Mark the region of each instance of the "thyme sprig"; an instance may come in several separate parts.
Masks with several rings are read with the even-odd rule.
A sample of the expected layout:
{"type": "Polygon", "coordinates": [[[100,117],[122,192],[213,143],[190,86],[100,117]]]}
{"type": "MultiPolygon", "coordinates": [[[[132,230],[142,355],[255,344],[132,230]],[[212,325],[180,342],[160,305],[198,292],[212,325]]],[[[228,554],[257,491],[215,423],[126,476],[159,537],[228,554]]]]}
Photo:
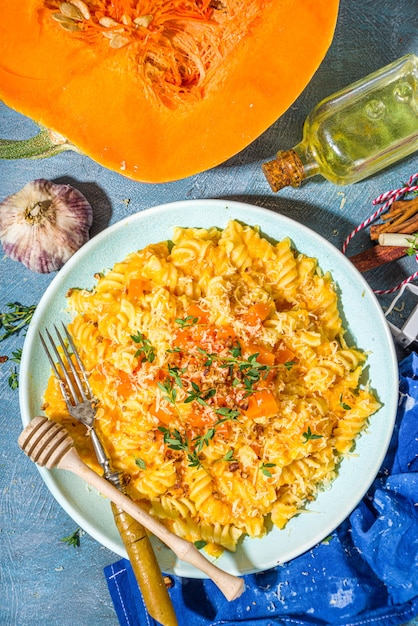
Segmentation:
{"type": "MultiPolygon", "coordinates": [[[[222,417],[216,422],[216,426],[228,420],[235,420],[240,414],[240,410],[224,406],[215,408],[208,401],[216,395],[216,388],[211,388],[204,390],[200,388],[198,384],[192,381],[190,390],[186,392],[186,396],[183,403],[187,404],[196,401],[199,405],[213,409],[215,413],[222,417]]],[[[163,382],[157,382],[157,386],[163,393],[162,398],[171,404],[176,408],[176,403],[178,395],[178,388],[183,389],[183,382],[180,376],[186,372],[187,368],[181,368],[170,366],[168,368],[168,375],[163,382]]]]}
{"type": "MultiPolygon", "coordinates": [[[[252,354],[247,358],[242,357],[242,348],[237,341],[229,351],[231,356],[223,356],[216,353],[210,353],[201,347],[197,347],[198,352],[206,359],[204,365],[208,368],[216,362],[221,369],[228,369],[230,378],[232,379],[232,386],[236,387],[242,384],[248,395],[254,392],[254,386],[261,381],[266,379],[271,371],[282,367],[282,365],[270,365],[264,364],[258,361],[259,353],[257,352],[252,354]]],[[[283,364],[286,369],[290,369],[295,362],[288,362],[283,364]]]]}
{"type": "Polygon", "coordinates": [[[166,446],[171,449],[177,451],[181,451],[185,453],[190,467],[201,467],[201,462],[196,450],[190,448],[190,442],[187,437],[182,435],[178,429],[173,429],[171,430],[165,427],[159,426],[158,430],[163,433],[163,440],[166,446]]]}
{"type": "MultiPolygon", "coordinates": [[[[242,411],[236,407],[222,406],[216,406],[216,402],[210,402],[217,394],[216,386],[207,387],[199,385],[195,380],[185,380],[184,376],[187,372],[188,366],[180,367],[169,363],[166,370],[166,378],[162,381],[157,382],[157,387],[162,393],[162,399],[172,404],[179,413],[177,403],[179,390],[183,390],[182,403],[187,404],[194,402],[201,406],[212,410],[219,418],[202,434],[195,437],[191,440],[177,428],[157,427],[163,434],[164,444],[170,449],[183,452],[187,458],[189,466],[196,467],[201,467],[202,463],[199,455],[210,443],[216,434],[217,427],[226,421],[235,420],[239,417],[242,411]]],[[[226,354],[222,353],[210,352],[200,346],[196,346],[197,353],[201,356],[204,368],[209,368],[215,365],[222,370],[228,369],[231,387],[243,387],[246,396],[255,392],[257,384],[266,379],[272,370],[284,367],[288,370],[293,366],[293,362],[275,365],[269,365],[258,361],[259,352],[254,353],[245,358],[242,353],[242,345],[236,340],[226,354]]],[[[183,318],[176,318],[175,322],[182,328],[194,325],[198,322],[198,318],[190,315],[183,318]]],[[[269,468],[275,466],[267,463],[261,465],[260,469],[265,476],[272,477],[269,468]]],[[[230,462],[234,459],[232,449],[221,460],[230,462]]],[[[181,353],[180,348],[168,349],[166,353],[181,353]]],[[[139,333],[139,339],[144,345],[143,336],[139,333]]]]}
{"type": "Polygon", "coordinates": [[[14,334],[19,332],[27,327],[31,321],[36,308],[36,305],[25,306],[18,302],[14,302],[5,304],[11,311],[0,313],[0,329],[4,329],[5,332],[0,336],[0,342],[14,334]]]}
{"type": "MultiPolygon", "coordinates": [[[[185,434],[181,434],[177,428],[171,429],[162,426],[158,426],[158,430],[163,433],[163,440],[166,446],[173,450],[185,452],[190,467],[201,467],[202,464],[198,454],[203,451],[205,446],[209,446],[211,440],[215,437],[217,427],[227,421],[231,420],[235,420],[239,412],[232,411],[229,415],[218,420],[201,435],[196,436],[190,441],[185,434]]],[[[222,460],[231,461],[233,457],[232,449],[222,460]]]]}
{"type": "Polygon", "coordinates": [[[241,412],[237,409],[235,409],[227,407],[220,407],[216,409],[215,408],[215,413],[224,417],[217,422],[218,425],[228,420],[235,420],[239,416],[241,412]]]}
{"type": "Polygon", "coordinates": [[[163,399],[174,405],[175,405],[177,396],[177,390],[174,385],[174,381],[169,378],[165,378],[164,382],[157,382],[157,386],[163,393],[163,399]]]}
{"type": "MultiPolygon", "coordinates": [[[[9,386],[12,390],[16,390],[19,386],[19,380],[18,371],[16,367],[10,367],[10,373],[8,378],[8,382],[9,386]]],[[[22,353],[22,348],[18,348],[18,349],[12,352],[12,357],[8,358],[9,357],[4,357],[5,360],[9,360],[20,365],[22,353]]]]}
{"type": "Polygon", "coordinates": [[[270,468],[272,468],[276,466],[276,464],[274,463],[262,463],[260,467],[261,472],[267,477],[270,478],[272,477],[272,472],[271,474],[270,468]]]}
{"type": "Polygon", "coordinates": [[[200,318],[190,315],[183,318],[176,318],[175,321],[182,329],[192,326],[198,323],[199,319],[200,318]]]}
{"type": "Polygon", "coordinates": [[[308,441],[313,440],[319,439],[323,437],[323,435],[316,434],[311,431],[311,427],[309,425],[307,431],[303,433],[304,441],[303,443],[307,443],[308,441]]]}
{"type": "Polygon", "coordinates": [[[18,389],[19,385],[19,381],[18,372],[16,367],[12,368],[10,368],[10,373],[8,379],[8,384],[11,389],[14,390],[18,389]]]}
{"type": "Polygon", "coordinates": [[[200,452],[204,449],[204,445],[209,446],[210,441],[214,438],[216,431],[215,426],[212,426],[202,435],[196,437],[192,440],[195,446],[196,452],[200,452]]]}
{"type": "Polygon", "coordinates": [[[155,352],[150,340],[145,337],[142,333],[138,331],[136,335],[131,335],[131,339],[138,345],[138,349],[133,357],[141,357],[141,362],[147,361],[151,364],[155,358],[155,352]]]}
{"type": "MultiPolygon", "coordinates": [[[[0,328],[5,331],[0,336],[0,342],[15,334],[18,334],[28,326],[31,321],[37,305],[26,306],[18,302],[13,302],[6,305],[10,310],[6,312],[0,313],[0,328]]],[[[8,385],[12,390],[16,390],[19,386],[18,368],[12,366],[8,380],[8,385]]],[[[17,350],[12,352],[12,357],[9,359],[19,365],[21,359],[22,349],[18,348],[17,350]]],[[[2,362],[9,360],[8,356],[2,357],[2,362]]]]}
{"type": "Polygon", "coordinates": [[[186,373],[187,369],[186,367],[182,368],[180,368],[176,366],[169,365],[168,368],[168,372],[169,376],[173,379],[177,386],[181,388],[183,387],[183,383],[181,377],[182,375],[186,373]]]}
{"type": "Polygon", "coordinates": [[[197,383],[191,380],[191,385],[192,389],[186,393],[188,394],[183,402],[188,403],[195,401],[202,406],[209,406],[207,401],[215,395],[216,395],[216,388],[210,388],[206,390],[202,390],[197,383]]]}
{"type": "Polygon", "coordinates": [[[80,545],[80,539],[81,535],[83,532],[81,528],[77,528],[71,535],[64,537],[59,540],[70,546],[77,547],[81,546],[80,545]]]}
{"type": "Polygon", "coordinates": [[[12,358],[11,356],[10,360],[18,364],[20,364],[22,355],[22,348],[18,348],[18,349],[12,352],[12,358]]]}

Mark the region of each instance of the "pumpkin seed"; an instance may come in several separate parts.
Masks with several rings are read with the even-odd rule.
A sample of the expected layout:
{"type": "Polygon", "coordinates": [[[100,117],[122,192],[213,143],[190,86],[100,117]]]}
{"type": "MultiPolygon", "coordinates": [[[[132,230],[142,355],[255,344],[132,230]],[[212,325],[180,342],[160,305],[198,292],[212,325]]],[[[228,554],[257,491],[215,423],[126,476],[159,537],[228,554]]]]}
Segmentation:
{"type": "Polygon", "coordinates": [[[83,0],[70,0],[70,4],[71,4],[78,8],[78,9],[82,15],[85,20],[89,20],[91,16],[88,7],[83,0]]]}
{"type": "Polygon", "coordinates": [[[152,21],[153,17],[150,13],[146,15],[140,16],[134,19],[134,23],[138,26],[143,26],[141,27],[149,28],[148,27],[152,21]]]}
{"type": "Polygon", "coordinates": [[[116,34],[110,41],[110,47],[116,49],[122,48],[123,47],[129,43],[129,39],[119,34],[116,34]]]}
{"type": "Polygon", "coordinates": [[[78,8],[72,4],[71,4],[67,2],[61,2],[59,6],[61,13],[65,16],[73,20],[78,21],[83,21],[83,16],[78,8]]]}
{"type": "Polygon", "coordinates": [[[78,25],[75,21],[60,13],[54,13],[53,15],[52,13],[52,18],[59,23],[60,26],[65,30],[70,32],[74,32],[79,30],[79,26],[78,25]]]}
{"type": "Polygon", "coordinates": [[[60,23],[60,26],[65,30],[69,32],[76,32],[80,30],[76,23],[60,23]]]}
{"type": "Polygon", "coordinates": [[[130,25],[132,21],[130,16],[125,14],[121,16],[121,22],[125,25],[130,25]]]}
{"type": "Polygon", "coordinates": [[[102,36],[108,39],[111,39],[116,35],[120,33],[124,33],[125,32],[123,28],[119,29],[115,29],[110,31],[102,31],[102,36]]]}
{"type": "Polygon", "coordinates": [[[115,26],[119,26],[119,23],[107,16],[103,16],[99,21],[99,24],[107,28],[113,27],[115,26]]]}

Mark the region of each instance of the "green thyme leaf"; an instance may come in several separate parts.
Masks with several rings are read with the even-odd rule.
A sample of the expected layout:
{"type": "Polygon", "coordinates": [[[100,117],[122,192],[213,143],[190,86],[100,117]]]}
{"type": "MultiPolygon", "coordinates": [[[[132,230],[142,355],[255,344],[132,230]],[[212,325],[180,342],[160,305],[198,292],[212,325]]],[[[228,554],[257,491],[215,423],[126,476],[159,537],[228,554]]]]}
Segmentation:
{"type": "Polygon", "coordinates": [[[411,239],[407,239],[408,243],[407,254],[409,256],[413,256],[417,254],[418,252],[418,233],[414,233],[411,239]]]}
{"type": "Polygon", "coordinates": [[[224,419],[218,420],[215,424],[220,424],[228,420],[234,420],[240,415],[240,411],[239,410],[226,407],[221,407],[215,410],[216,414],[220,415],[224,417],[224,419]]]}
{"type": "Polygon", "coordinates": [[[351,410],[351,406],[344,402],[343,402],[342,398],[342,394],[341,394],[339,399],[339,403],[341,407],[345,410],[351,410]]]}
{"type": "Polygon", "coordinates": [[[72,534],[68,536],[63,538],[60,540],[70,546],[77,547],[81,546],[80,545],[80,537],[82,532],[81,528],[77,528],[72,534]]]}
{"type": "Polygon", "coordinates": [[[14,370],[12,367],[10,370],[10,374],[8,378],[8,382],[9,386],[12,390],[16,390],[19,386],[19,382],[17,369],[15,366],[14,370]]]}
{"type": "Polygon", "coordinates": [[[234,451],[232,449],[228,451],[221,460],[226,462],[230,462],[235,461],[234,455],[234,451]]]}
{"type": "Polygon", "coordinates": [[[242,354],[242,352],[241,345],[237,342],[235,342],[231,350],[230,351],[234,359],[238,359],[242,354]]]}
{"type": "Polygon", "coordinates": [[[321,543],[325,545],[329,545],[333,538],[333,535],[329,535],[323,539],[321,543]]]}
{"type": "Polygon", "coordinates": [[[137,357],[141,357],[142,362],[147,361],[151,363],[155,360],[155,354],[154,349],[150,341],[146,338],[144,336],[140,331],[135,335],[131,335],[132,340],[140,346],[134,356],[137,357]]]}
{"type": "Polygon", "coordinates": [[[303,433],[304,441],[303,443],[307,443],[309,440],[313,440],[322,438],[324,436],[322,435],[312,433],[310,426],[309,426],[306,432],[303,433]]]}
{"type": "Polygon", "coordinates": [[[260,467],[260,469],[264,475],[270,478],[273,476],[269,470],[269,469],[274,467],[277,465],[274,463],[263,463],[260,467]]]}
{"type": "Polygon", "coordinates": [[[182,389],[183,385],[181,378],[181,374],[182,376],[187,370],[187,368],[181,368],[174,366],[169,366],[168,368],[168,372],[169,376],[173,379],[175,384],[182,389]]]}
{"type": "Polygon", "coordinates": [[[190,468],[191,467],[201,467],[201,462],[199,458],[196,453],[188,453],[187,456],[190,468]]]}
{"type": "Polygon", "coordinates": [[[10,360],[16,363],[20,364],[22,355],[22,348],[18,348],[18,349],[12,352],[12,356],[10,360]]]}
{"type": "Polygon", "coordinates": [[[146,462],[141,458],[135,458],[135,465],[141,469],[144,470],[146,469],[146,462]]]}
{"type": "Polygon", "coordinates": [[[215,434],[215,428],[211,427],[206,431],[204,435],[200,436],[197,437],[193,439],[193,443],[195,444],[195,449],[197,452],[201,452],[204,446],[204,445],[208,446],[210,441],[214,438],[215,434]]]}
{"type": "Polygon", "coordinates": [[[286,370],[290,371],[292,368],[296,363],[295,361],[289,361],[284,363],[284,368],[285,366],[286,370]]]}
{"type": "Polygon", "coordinates": [[[177,323],[183,329],[194,325],[198,323],[198,317],[195,317],[190,315],[183,318],[177,318],[175,319],[175,323],[177,323]]]}
{"type": "Polygon", "coordinates": [[[165,394],[163,398],[172,404],[175,404],[177,395],[177,390],[174,386],[173,381],[167,378],[163,383],[157,381],[157,387],[165,394]]]}
{"type": "Polygon", "coordinates": [[[207,406],[209,404],[206,402],[216,394],[216,388],[211,388],[207,390],[201,390],[198,384],[193,381],[191,382],[192,390],[193,391],[189,391],[188,394],[184,400],[185,403],[189,403],[195,400],[199,404],[203,406],[207,406]]]}
{"type": "Polygon", "coordinates": [[[215,353],[209,353],[205,350],[202,348],[198,346],[197,351],[201,354],[206,357],[206,361],[204,362],[204,366],[206,367],[210,367],[217,358],[219,358],[217,354],[215,353]]]}

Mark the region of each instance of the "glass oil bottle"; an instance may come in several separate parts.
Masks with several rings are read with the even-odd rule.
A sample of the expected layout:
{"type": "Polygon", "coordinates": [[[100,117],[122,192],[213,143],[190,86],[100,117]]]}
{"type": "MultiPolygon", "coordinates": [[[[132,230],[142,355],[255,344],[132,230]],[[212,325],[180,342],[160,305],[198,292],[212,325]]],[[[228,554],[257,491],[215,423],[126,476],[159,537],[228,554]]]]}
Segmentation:
{"type": "Polygon", "coordinates": [[[418,149],[418,56],[409,54],[398,60],[328,97],[318,104],[307,117],[304,124],[302,141],[290,150],[279,151],[273,160],[263,164],[262,169],[273,191],[277,191],[286,186],[298,187],[304,179],[319,174],[334,184],[343,185],[357,182],[400,160],[418,149]]]}

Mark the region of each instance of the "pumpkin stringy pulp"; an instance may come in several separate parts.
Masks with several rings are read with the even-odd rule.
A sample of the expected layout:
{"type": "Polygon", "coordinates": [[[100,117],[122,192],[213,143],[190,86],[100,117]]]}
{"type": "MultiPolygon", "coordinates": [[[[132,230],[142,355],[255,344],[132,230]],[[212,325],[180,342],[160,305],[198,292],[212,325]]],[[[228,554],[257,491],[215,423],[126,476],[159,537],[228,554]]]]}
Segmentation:
{"type": "Polygon", "coordinates": [[[92,1],[74,0],[70,2],[45,2],[45,8],[53,19],[65,30],[68,36],[83,38],[88,45],[100,43],[114,49],[126,48],[133,65],[150,90],[165,106],[172,107],[180,102],[203,97],[205,90],[219,78],[218,70],[234,48],[249,32],[267,3],[256,0],[169,0],[136,2],[100,0],[92,1]]]}

